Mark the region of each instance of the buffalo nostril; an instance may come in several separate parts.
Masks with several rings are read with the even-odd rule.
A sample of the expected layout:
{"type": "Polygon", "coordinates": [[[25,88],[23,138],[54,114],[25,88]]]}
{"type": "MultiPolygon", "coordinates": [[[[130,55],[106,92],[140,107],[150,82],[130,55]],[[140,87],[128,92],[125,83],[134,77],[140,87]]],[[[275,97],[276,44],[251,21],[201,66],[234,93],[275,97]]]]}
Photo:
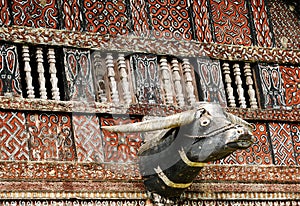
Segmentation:
{"type": "Polygon", "coordinates": [[[244,132],[244,130],[242,129],[238,129],[237,132],[239,134],[243,134],[244,132]]]}

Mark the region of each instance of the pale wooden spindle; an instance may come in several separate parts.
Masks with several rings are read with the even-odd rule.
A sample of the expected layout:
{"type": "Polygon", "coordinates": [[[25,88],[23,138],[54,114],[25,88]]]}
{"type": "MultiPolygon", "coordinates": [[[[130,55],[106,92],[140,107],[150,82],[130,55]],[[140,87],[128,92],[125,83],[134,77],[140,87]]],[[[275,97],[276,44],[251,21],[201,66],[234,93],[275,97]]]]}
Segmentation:
{"type": "Polygon", "coordinates": [[[129,86],[128,77],[126,70],[126,64],[124,54],[119,54],[118,57],[118,61],[117,59],[119,72],[121,82],[121,86],[123,93],[123,97],[126,104],[130,104],[132,99],[131,98],[130,90],[129,86]]]}
{"type": "Polygon", "coordinates": [[[160,66],[161,76],[163,84],[162,86],[165,93],[165,98],[166,104],[173,104],[173,97],[172,86],[170,78],[170,71],[168,63],[166,57],[161,57],[160,62],[160,66]]]}
{"type": "Polygon", "coordinates": [[[189,61],[189,59],[183,59],[183,64],[182,64],[184,76],[185,78],[185,84],[187,96],[187,100],[190,105],[192,105],[196,102],[196,98],[194,93],[195,89],[193,83],[193,79],[191,71],[191,67],[189,61]]]}
{"type": "Polygon", "coordinates": [[[105,74],[104,66],[103,65],[101,56],[100,52],[96,51],[93,54],[93,69],[95,72],[96,77],[97,95],[97,101],[102,102],[107,102],[107,100],[105,88],[105,82],[103,78],[105,74]]]}
{"type": "Polygon", "coordinates": [[[44,63],[43,57],[43,53],[42,48],[38,47],[36,53],[37,65],[37,69],[39,76],[38,78],[39,82],[39,86],[40,98],[43,99],[47,99],[47,95],[46,86],[46,82],[44,74],[44,68],[43,61],[44,63]]]}
{"type": "Polygon", "coordinates": [[[229,64],[225,62],[222,67],[224,74],[225,78],[226,90],[228,97],[229,107],[236,107],[235,100],[235,98],[233,94],[233,89],[231,85],[232,81],[230,75],[230,71],[229,64]]]}
{"type": "Polygon", "coordinates": [[[50,76],[50,80],[52,87],[51,91],[52,93],[52,99],[56,100],[60,100],[60,94],[58,86],[58,79],[56,75],[57,71],[55,64],[56,63],[55,56],[55,52],[53,48],[49,48],[48,53],[49,70],[50,76]]]}
{"type": "Polygon", "coordinates": [[[32,84],[32,78],[31,71],[30,60],[29,47],[24,45],[22,48],[22,54],[24,62],[25,80],[26,80],[27,88],[26,86],[28,98],[35,98],[34,92],[34,88],[32,84]]]}
{"type": "Polygon", "coordinates": [[[181,78],[180,74],[179,63],[177,59],[175,57],[171,62],[171,67],[173,78],[175,93],[178,106],[184,106],[184,100],[183,89],[181,83],[181,78]]]}
{"type": "Polygon", "coordinates": [[[241,73],[239,63],[238,65],[237,63],[233,65],[233,69],[235,78],[235,83],[237,87],[238,96],[238,100],[241,108],[245,108],[247,107],[244,94],[244,90],[242,84],[241,73]]]}
{"type": "Polygon", "coordinates": [[[246,84],[248,87],[248,93],[249,97],[250,105],[251,108],[256,109],[258,108],[257,100],[255,96],[255,91],[253,85],[253,80],[251,70],[250,63],[245,63],[244,70],[245,75],[246,79],[246,84]]]}
{"type": "Polygon", "coordinates": [[[117,85],[115,78],[115,74],[114,67],[113,57],[111,53],[108,53],[106,59],[107,74],[109,82],[111,97],[113,103],[118,104],[119,102],[119,95],[117,85]]]}

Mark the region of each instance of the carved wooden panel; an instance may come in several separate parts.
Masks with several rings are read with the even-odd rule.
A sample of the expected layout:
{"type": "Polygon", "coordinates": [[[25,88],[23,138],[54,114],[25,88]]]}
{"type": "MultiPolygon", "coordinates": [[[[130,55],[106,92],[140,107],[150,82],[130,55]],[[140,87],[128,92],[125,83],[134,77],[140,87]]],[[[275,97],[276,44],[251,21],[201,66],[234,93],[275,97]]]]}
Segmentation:
{"type": "Polygon", "coordinates": [[[72,118],[72,122],[75,142],[78,161],[99,162],[97,163],[103,162],[104,158],[102,142],[102,138],[100,132],[100,127],[99,120],[96,115],[91,115],[73,114],[72,118]]]}
{"type": "Polygon", "coordinates": [[[19,68],[17,49],[15,46],[6,44],[4,45],[0,45],[0,96],[21,96],[22,92],[21,90],[21,86],[19,68]]]}
{"type": "Polygon", "coordinates": [[[82,13],[81,7],[82,9],[81,1],[79,0],[75,0],[71,1],[67,0],[60,0],[60,4],[62,8],[62,17],[61,21],[63,21],[63,28],[68,30],[75,31],[83,31],[82,23],[83,23],[82,13]]]}
{"type": "Polygon", "coordinates": [[[27,127],[29,134],[30,139],[29,142],[30,159],[34,161],[50,160],[63,161],[72,161],[76,160],[76,155],[74,142],[72,134],[71,125],[71,117],[65,114],[47,113],[29,113],[26,118],[27,118],[27,127]]]}
{"type": "Polygon", "coordinates": [[[134,91],[138,102],[141,103],[156,103],[158,104],[162,102],[162,99],[160,87],[159,76],[158,63],[157,56],[153,55],[136,54],[131,57],[132,72],[134,80],[134,87],[135,91],[134,91]]]}
{"type": "Polygon", "coordinates": [[[57,0],[42,0],[38,1],[34,0],[12,0],[12,4],[13,24],[16,25],[21,26],[25,26],[37,28],[41,27],[52,28],[58,28],[58,15],[57,0]]]}
{"type": "Polygon", "coordinates": [[[11,18],[10,11],[9,7],[8,0],[1,0],[0,3],[0,26],[9,25],[11,24],[11,18]]]}
{"type": "Polygon", "coordinates": [[[247,6],[245,0],[222,0],[224,1],[216,0],[210,0],[212,17],[213,22],[215,39],[217,43],[228,44],[233,44],[249,46],[252,44],[251,36],[251,32],[248,19],[249,19],[247,6]]]}
{"type": "Polygon", "coordinates": [[[130,3],[132,15],[133,27],[133,33],[138,36],[149,37],[151,32],[150,21],[148,16],[149,11],[148,6],[146,2],[146,0],[131,0],[130,3]]]}
{"type": "Polygon", "coordinates": [[[266,1],[256,0],[251,0],[251,5],[254,27],[256,34],[256,42],[258,46],[265,47],[270,47],[274,46],[273,39],[273,35],[271,31],[270,22],[267,10],[267,6],[265,2],[266,1]]]}
{"type": "Polygon", "coordinates": [[[274,156],[274,164],[279,165],[295,165],[296,163],[294,153],[294,149],[293,142],[291,134],[291,125],[284,123],[274,123],[272,122],[267,125],[269,125],[270,135],[274,156]]]}
{"type": "Polygon", "coordinates": [[[25,127],[25,123],[26,121],[24,112],[18,112],[0,111],[0,160],[29,160],[28,139],[27,133],[25,127]]]}
{"type": "Polygon", "coordinates": [[[291,124],[291,135],[293,143],[294,152],[296,164],[299,165],[300,165],[300,123],[293,123],[295,124],[291,124]]]}
{"type": "MultiPolygon", "coordinates": [[[[109,132],[105,130],[102,130],[103,139],[104,157],[104,161],[107,162],[131,163],[137,161],[137,152],[142,142],[142,137],[140,133],[115,133],[109,132]]],[[[136,117],[124,116],[118,116],[108,115],[100,117],[100,121],[102,126],[108,126],[124,124],[134,123],[140,121],[140,119],[136,117]]]]}
{"type": "Polygon", "coordinates": [[[192,40],[192,35],[191,24],[189,14],[189,9],[187,1],[160,0],[148,0],[149,8],[152,24],[154,29],[153,34],[156,38],[174,39],[178,40],[183,39],[192,40]]]}
{"type": "Polygon", "coordinates": [[[192,5],[194,22],[195,32],[196,39],[201,42],[212,42],[212,34],[210,20],[210,16],[209,9],[208,5],[207,0],[194,0],[192,5]]]}
{"type": "Polygon", "coordinates": [[[95,97],[94,90],[93,78],[91,68],[90,52],[88,51],[77,49],[68,49],[64,48],[64,57],[65,71],[67,84],[66,93],[67,91],[67,96],[69,100],[75,100],[94,101],[95,97]]]}
{"type": "Polygon", "coordinates": [[[261,87],[261,91],[260,96],[261,94],[262,107],[265,108],[277,108],[281,106],[285,106],[285,89],[284,89],[280,70],[278,65],[273,65],[259,64],[258,67],[258,71],[259,79],[261,83],[258,85],[261,87]]]}
{"type": "Polygon", "coordinates": [[[283,81],[283,86],[285,90],[285,100],[286,106],[294,106],[299,107],[300,105],[300,67],[290,66],[280,66],[280,69],[283,81]]]}
{"type": "Polygon", "coordinates": [[[271,0],[273,1],[267,1],[269,2],[268,7],[269,5],[270,16],[273,28],[274,35],[276,46],[277,47],[281,48],[298,49],[300,48],[300,34],[299,30],[300,26],[299,15],[298,17],[296,13],[300,11],[293,11],[289,9],[289,6],[287,1],[275,0],[271,0]]]}
{"type": "Polygon", "coordinates": [[[120,34],[125,35],[123,34],[128,34],[129,30],[128,25],[128,20],[126,8],[126,4],[125,0],[117,0],[113,1],[105,0],[100,1],[96,0],[87,0],[83,2],[86,21],[86,30],[90,32],[98,32],[102,34],[106,34],[115,35],[120,34]]]}
{"type": "Polygon", "coordinates": [[[220,66],[220,62],[217,60],[213,60],[206,58],[197,58],[197,61],[198,67],[195,72],[199,75],[199,79],[201,87],[200,95],[201,95],[204,101],[221,103],[220,104],[225,107],[227,106],[227,105],[225,93],[225,90],[222,78],[222,72],[220,66]]]}

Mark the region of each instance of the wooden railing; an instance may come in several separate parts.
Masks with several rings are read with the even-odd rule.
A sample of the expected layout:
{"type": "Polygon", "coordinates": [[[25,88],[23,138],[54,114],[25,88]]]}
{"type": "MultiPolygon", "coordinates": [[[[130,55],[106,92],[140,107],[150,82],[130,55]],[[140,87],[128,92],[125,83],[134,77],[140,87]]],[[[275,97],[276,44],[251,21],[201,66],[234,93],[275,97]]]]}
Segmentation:
{"type": "MultiPolygon", "coordinates": [[[[20,77],[16,77],[15,81],[20,81],[22,90],[21,96],[28,99],[77,100],[90,101],[90,99],[78,98],[73,99],[67,94],[61,96],[60,93],[66,93],[81,80],[81,76],[70,78],[65,76],[79,75],[71,73],[66,75],[66,71],[69,64],[78,70],[77,72],[82,73],[85,66],[89,67],[92,77],[84,84],[80,83],[76,86],[81,87],[89,86],[94,88],[93,91],[94,100],[103,103],[122,104],[126,105],[135,104],[160,104],[171,105],[181,107],[193,105],[197,101],[207,101],[218,102],[227,107],[233,107],[257,109],[258,105],[253,76],[252,64],[245,62],[220,61],[197,57],[193,58],[137,53],[131,54],[94,51],[89,50],[85,53],[92,54],[87,56],[87,65],[81,65],[81,60],[75,58],[68,60],[65,55],[63,49],[48,47],[21,45],[11,46],[10,52],[15,52],[14,56],[18,58],[14,61],[19,61],[19,65],[15,66],[15,71],[20,70],[20,77]],[[70,80],[74,83],[69,84],[70,80]],[[57,67],[60,68],[58,72],[57,67]]],[[[12,72],[11,62],[13,58],[7,52],[7,47],[3,46],[1,55],[2,59],[8,61],[2,61],[2,68],[8,68],[6,72],[12,72]]],[[[3,96],[19,96],[18,92],[14,94],[13,90],[3,92],[3,96]]],[[[6,83],[13,84],[10,80],[5,80],[1,78],[4,86],[6,83]]]]}

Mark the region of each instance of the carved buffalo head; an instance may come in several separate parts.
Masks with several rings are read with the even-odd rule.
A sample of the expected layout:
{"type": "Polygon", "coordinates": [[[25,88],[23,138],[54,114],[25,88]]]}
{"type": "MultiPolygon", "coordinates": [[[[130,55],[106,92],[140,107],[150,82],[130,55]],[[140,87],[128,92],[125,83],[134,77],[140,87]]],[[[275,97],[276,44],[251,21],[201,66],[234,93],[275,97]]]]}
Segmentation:
{"type": "Polygon", "coordinates": [[[238,149],[247,149],[254,141],[249,123],[234,115],[225,112],[218,104],[201,102],[197,105],[195,109],[166,117],[161,117],[150,120],[128,125],[107,126],[102,128],[114,132],[143,132],[147,135],[145,144],[141,146],[139,153],[141,173],[145,180],[145,184],[148,190],[159,194],[165,197],[175,197],[180,196],[184,189],[190,186],[193,180],[197,175],[205,163],[223,158],[229,155],[238,149]]]}

